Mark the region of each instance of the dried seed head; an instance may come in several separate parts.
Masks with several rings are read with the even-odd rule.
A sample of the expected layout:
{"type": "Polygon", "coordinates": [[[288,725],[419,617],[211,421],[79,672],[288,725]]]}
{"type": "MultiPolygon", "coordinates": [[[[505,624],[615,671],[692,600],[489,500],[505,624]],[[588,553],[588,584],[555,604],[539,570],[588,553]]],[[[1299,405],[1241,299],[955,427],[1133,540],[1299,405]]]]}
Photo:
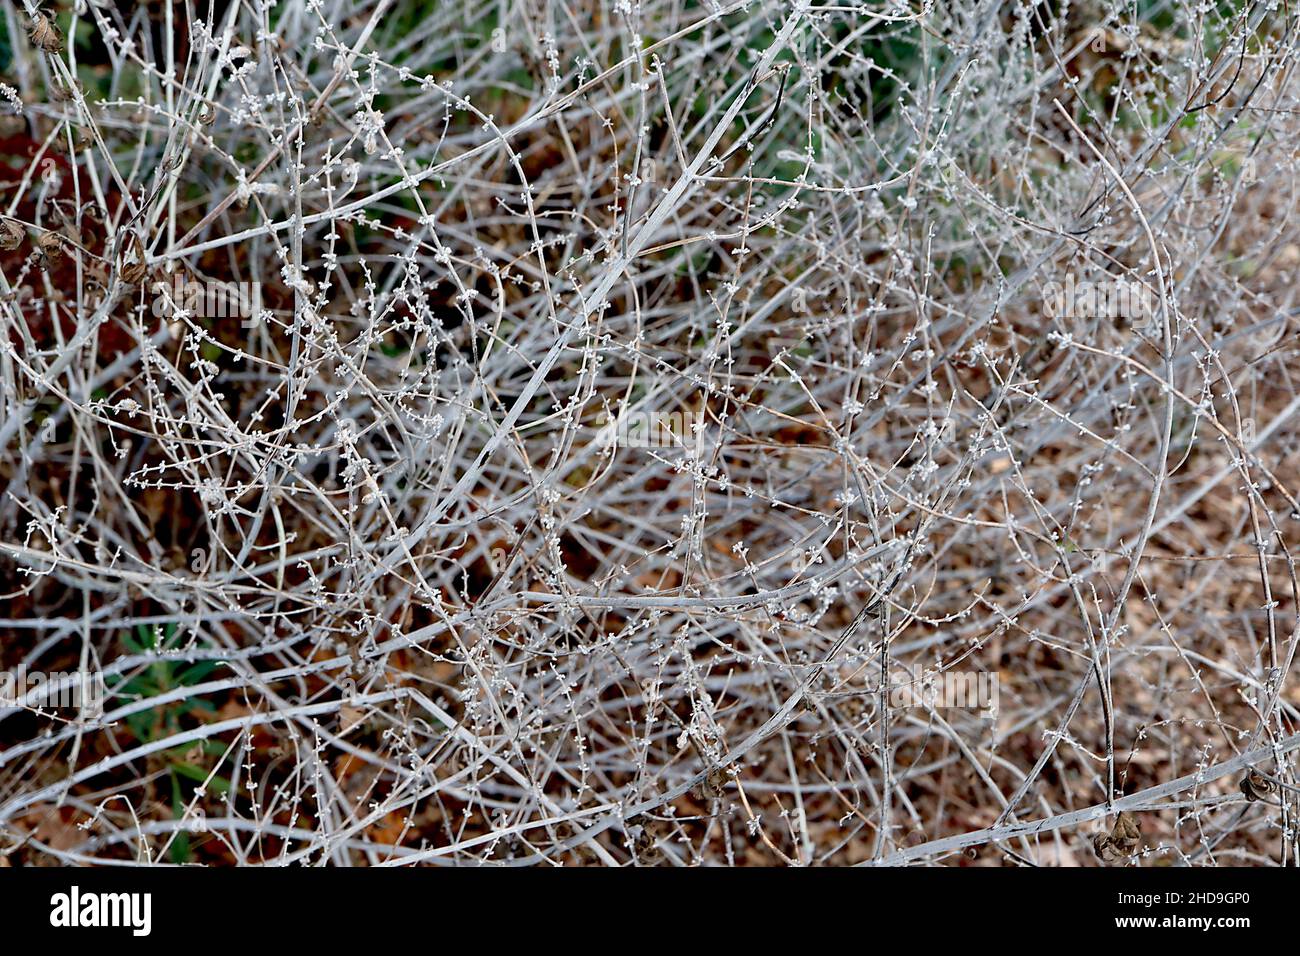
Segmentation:
{"type": "Polygon", "coordinates": [[[26,231],[19,223],[8,219],[0,219],[0,249],[7,250],[13,250],[18,248],[26,236],[26,231]]]}
{"type": "Polygon", "coordinates": [[[1120,845],[1135,844],[1140,837],[1141,830],[1139,822],[1136,817],[1127,812],[1121,812],[1118,816],[1112,835],[1113,841],[1120,845]]]}
{"type": "Polygon", "coordinates": [[[52,101],[61,102],[71,101],[75,99],[75,92],[80,90],[80,86],[78,83],[75,89],[65,84],[62,80],[55,78],[49,88],[50,97],[52,101]]]}
{"type": "Polygon", "coordinates": [[[638,863],[643,866],[659,866],[664,860],[664,852],[658,847],[657,836],[652,827],[653,821],[648,821],[641,829],[633,841],[633,850],[638,863]]]}
{"type": "Polygon", "coordinates": [[[150,270],[146,262],[133,262],[122,266],[119,274],[122,280],[127,283],[133,285],[138,285],[144,280],[150,270]]]}
{"type": "Polygon", "coordinates": [[[1255,769],[1250,769],[1240,783],[1240,789],[1248,802],[1252,802],[1265,799],[1276,790],[1276,784],[1255,769]]]}
{"type": "Polygon", "coordinates": [[[1109,835],[1097,834],[1093,840],[1093,850],[1104,863],[1132,855],[1137,849],[1140,842],[1141,827],[1138,818],[1129,812],[1120,812],[1117,817],[1113,828],[1109,835]]]}
{"type": "Polygon", "coordinates": [[[718,799],[724,795],[728,776],[723,768],[715,766],[709,769],[704,778],[693,790],[693,794],[697,799],[704,800],[718,799]]]}
{"type": "Polygon", "coordinates": [[[54,266],[61,262],[66,251],[64,239],[58,233],[51,231],[46,231],[37,239],[37,246],[47,266],[54,266]]]}
{"type": "Polygon", "coordinates": [[[63,44],[63,35],[53,20],[38,11],[32,17],[29,27],[29,37],[32,43],[39,49],[49,54],[56,54],[61,51],[63,44]]]}
{"type": "Polygon", "coordinates": [[[101,303],[107,290],[106,277],[101,270],[87,270],[87,274],[83,282],[83,288],[88,302],[95,303],[101,303]]]}

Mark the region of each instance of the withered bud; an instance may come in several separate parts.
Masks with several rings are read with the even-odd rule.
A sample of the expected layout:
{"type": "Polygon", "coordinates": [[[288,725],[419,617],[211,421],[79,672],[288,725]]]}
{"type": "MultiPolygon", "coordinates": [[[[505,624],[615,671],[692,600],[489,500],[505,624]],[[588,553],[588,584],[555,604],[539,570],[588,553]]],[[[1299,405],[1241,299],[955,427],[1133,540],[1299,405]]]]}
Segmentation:
{"type": "Polygon", "coordinates": [[[1276,784],[1257,770],[1252,768],[1240,782],[1240,790],[1249,802],[1264,800],[1277,789],[1276,784]]]}
{"type": "Polygon", "coordinates": [[[1122,812],[1118,816],[1112,834],[1112,840],[1118,844],[1132,844],[1139,840],[1141,832],[1140,823],[1132,813],[1122,812]]]}
{"type": "Polygon", "coordinates": [[[121,279],[125,282],[132,285],[139,285],[145,278],[150,270],[146,262],[133,262],[122,265],[119,274],[121,279]]]}
{"type": "Polygon", "coordinates": [[[1093,847],[1095,855],[1103,861],[1109,861],[1113,854],[1109,852],[1111,848],[1112,842],[1110,835],[1099,833],[1093,837],[1093,847]]]}
{"type": "Polygon", "coordinates": [[[17,222],[9,219],[0,219],[0,249],[7,250],[17,249],[22,243],[26,236],[26,230],[17,222]]]}
{"type": "Polygon", "coordinates": [[[131,232],[126,235],[125,242],[118,256],[118,273],[121,280],[132,285],[140,284],[147,276],[150,270],[147,261],[147,254],[137,233],[131,232]]]}
{"type": "Polygon", "coordinates": [[[37,239],[37,246],[47,265],[56,265],[61,262],[66,250],[64,239],[58,233],[51,231],[46,231],[37,239]]]}
{"type": "MultiPolygon", "coordinates": [[[[50,96],[53,101],[60,102],[71,101],[75,99],[75,94],[74,89],[70,87],[58,78],[55,77],[49,88],[50,96]]],[[[76,89],[80,91],[80,85],[78,84],[76,89]]]]}
{"type": "Polygon", "coordinates": [[[63,35],[53,20],[38,11],[33,15],[29,27],[29,37],[32,43],[39,49],[49,54],[56,54],[60,52],[63,46],[63,35]]]}

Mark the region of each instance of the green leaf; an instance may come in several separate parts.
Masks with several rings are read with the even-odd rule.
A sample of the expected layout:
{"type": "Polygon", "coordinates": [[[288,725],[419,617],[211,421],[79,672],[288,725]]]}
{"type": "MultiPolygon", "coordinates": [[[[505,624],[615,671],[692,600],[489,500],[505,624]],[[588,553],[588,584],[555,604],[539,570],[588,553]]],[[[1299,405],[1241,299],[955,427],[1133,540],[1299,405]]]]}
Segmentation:
{"type": "MultiPolygon", "coordinates": [[[[171,857],[173,863],[182,864],[190,862],[192,858],[189,835],[185,830],[178,830],[171,846],[171,857]]],[[[176,775],[171,775],[173,799],[172,806],[174,819],[181,820],[184,815],[184,803],[181,792],[180,783],[176,775]]]]}
{"type": "Polygon", "coordinates": [[[170,766],[174,773],[201,784],[219,793],[224,794],[230,790],[230,780],[215,774],[209,781],[208,776],[210,771],[198,766],[187,763],[175,763],[170,766]]]}
{"type": "Polygon", "coordinates": [[[189,686],[200,682],[220,666],[220,661],[200,661],[180,672],[176,679],[178,683],[185,686],[189,686]]]}

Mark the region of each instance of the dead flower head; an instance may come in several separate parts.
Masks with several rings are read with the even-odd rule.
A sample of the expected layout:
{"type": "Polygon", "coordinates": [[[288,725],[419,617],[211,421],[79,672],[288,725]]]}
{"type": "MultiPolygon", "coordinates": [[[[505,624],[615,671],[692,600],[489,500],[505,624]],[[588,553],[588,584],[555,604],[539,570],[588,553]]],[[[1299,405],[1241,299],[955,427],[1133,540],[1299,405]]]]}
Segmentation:
{"type": "Polygon", "coordinates": [[[59,78],[55,77],[49,87],[49,91],[51,99],[56,102],[67,102],[75,99],[75,94],[81,91],[80,83],[75,83],[73,87],[66,84],[59,78]]]}
{"type": "Polygon", "coordinates": [[[29,27],[29,37],[34,45],[41,50],[50,54],[56,54],[60,52],[63,46],[63,37],[60,30],[51,18],[38,11],[33,14],[29,27]]]}
{"type": "Polygon", "coordinates": [[[1096,855],[1105,863],[1119,858],[1134,855],[1140,843],[1141,827],[1138,818],[1128,812],[1120,812],[1117,817],[1114,827],[1110,834],[1099,834],[1094,837],[1093,845],[1096,855]]]}
{"type": "Polygon", "coordinates": [[[0,219],[0,249],[7,250],[17,249],[22,243],[26,236],[26,231],[20,224],[13,220],[7,219],[0,219]]]}
{"type": "Polygon", "coordinates": [[[64,237],[53,231],[46,231],[37,239],[37,246],[47,266],[55,266],[61,262],[67,250],[64,237]]]}
{"type": "Polygon", "coordinates": [[[1277,790],[1276,784],[1270,779],[1252,767],[1240,782],[1240,789],[1248,802],[1252,802],[1266,799],[1277,790]]]}
{"type": "Polygon", "coordinates": [[[132,285],[138,285],[146,278],[150,270],[147,260],[147,255],[137,234],[130,233],[119,259],[119,277],[125,282],[132,285]]]}

